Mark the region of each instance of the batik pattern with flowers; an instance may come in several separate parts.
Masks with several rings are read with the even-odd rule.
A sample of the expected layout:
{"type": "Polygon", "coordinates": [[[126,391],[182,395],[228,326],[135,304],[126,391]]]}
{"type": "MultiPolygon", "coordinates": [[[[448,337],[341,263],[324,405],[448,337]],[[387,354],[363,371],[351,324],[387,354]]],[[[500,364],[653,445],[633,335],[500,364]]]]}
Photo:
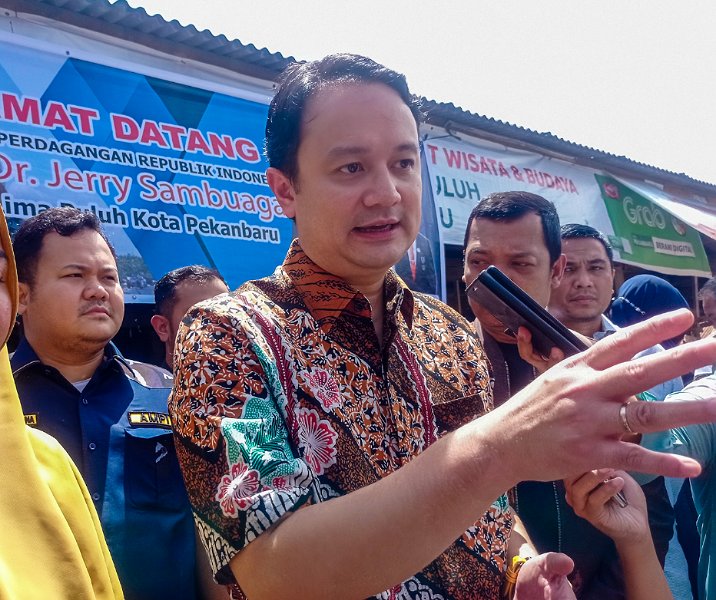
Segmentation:
{"type": "Polygon", "coordinates": [[[220,504],[224,515],[235,518],[240,510],[246,510],[251,504],[254,494],[258,491],[259,483],[259,476],[257,471],[250,469],[244,464],[239,463],[231,465],[229,474],[222,476],[216,495],[216,499],[220,504]]]}
{"type": "MultiPolygon", "coordinates": [[[[367,299],[343,281],[319,270],[295,242],[282,266],[269,278],[246,284],[235,294],[221,296],[195,307],[185,319],[177,339],[177,375],[170,403],[179,457],[201,535],[211,545],[210,561],[221,582],[233,582],[228,564],[233,555],[287,513],[304,505],[347,494],[388,476],[447,433],[492,408],[484,353],[465,320],[436,300],[411,293],[392,271],[386,278],[385,338],[379,341],[376,336],[367,299]]],[[[399,595],[379,597],[464,599],[498,597],[512,515],[503,497],[499,499],[480,520],[430,565],[393,590],[399,595]]]]}

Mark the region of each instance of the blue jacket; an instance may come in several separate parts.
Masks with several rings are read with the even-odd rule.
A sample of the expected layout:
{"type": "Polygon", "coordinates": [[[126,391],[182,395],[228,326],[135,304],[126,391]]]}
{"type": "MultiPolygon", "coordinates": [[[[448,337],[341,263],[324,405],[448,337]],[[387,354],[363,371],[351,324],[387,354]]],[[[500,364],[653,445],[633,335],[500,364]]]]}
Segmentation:
{"type": "Polygon", "coordinates": [[[58,370],[41,362],[27,341],[23,340],[10,361],[27,424],[53,435],[65,448],[77,465],[85,480],[100,517],[103,529],[127,599],[151,600],[165,598],[193,600],[196,596],[195,565],[196,550],[193,518],[176,457],[170,419],[167,410],[167,399],[172,382],[171,375],[159,368],[126,360],[111,343],[106,347],[104,360],[81,391],[62,376],[58,370]]]}

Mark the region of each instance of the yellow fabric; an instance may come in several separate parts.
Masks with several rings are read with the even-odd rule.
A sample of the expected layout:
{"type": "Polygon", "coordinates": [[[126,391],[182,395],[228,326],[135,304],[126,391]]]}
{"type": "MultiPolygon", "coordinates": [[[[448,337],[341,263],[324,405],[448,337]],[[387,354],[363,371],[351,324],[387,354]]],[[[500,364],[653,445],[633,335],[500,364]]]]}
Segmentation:
{"type": "MultiPolygon", "coordinates": [[[[7,266],[6,283],[12,302],[12,313],[11,317],[14,321],[18,306],[18,284],[16,266],[12,249],[12,245],[5,217],[1,207],[0,208],[0,246],[7,256],[7,266]]],[[[2,340],[2,346],[5,345],[10,334],[9,330],[6,338],[2,340]]]]}
{"type": "MultiPolygon", "coordinates": [[[[15,600],[43,598],[57,600],[94,599],[98,600],[123,598],[121,587],[102,532],[99,520],[86,487],[72,460],[54,438],[26,426],[12,376],[5,342],[0,351],[0,499],[0,599],[15,600]]],[[[0,210],[0,241],[9,261],[8,286],[16,307],[17,289],[14,263],[5,221],[0,210]]]]}

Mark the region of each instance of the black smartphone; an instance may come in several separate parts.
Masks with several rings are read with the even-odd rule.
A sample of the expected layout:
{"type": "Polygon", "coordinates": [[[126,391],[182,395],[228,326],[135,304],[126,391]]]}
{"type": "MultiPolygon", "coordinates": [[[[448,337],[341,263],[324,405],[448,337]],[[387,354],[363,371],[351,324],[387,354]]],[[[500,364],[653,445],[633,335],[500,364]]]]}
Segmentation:
{"type": "Polygon", "coordinates": [[[508,331],[515,335],[521,325],[525,327],[532,333],[532,344],[536,351],[546,357],[550,354],[552,347],[558,347],[567,357],[585,350],[589,347],[566,327],[543,308],[531,297],[496,267],[489,265],[466,289],[468,296],[480,304],[502,323],[508,331]]]}

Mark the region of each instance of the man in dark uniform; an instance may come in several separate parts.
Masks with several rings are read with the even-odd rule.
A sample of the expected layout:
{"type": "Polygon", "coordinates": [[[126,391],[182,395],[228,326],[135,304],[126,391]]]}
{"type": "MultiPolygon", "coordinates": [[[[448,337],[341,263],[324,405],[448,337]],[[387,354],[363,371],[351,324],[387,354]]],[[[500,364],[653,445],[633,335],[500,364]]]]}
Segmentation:
{"type": "Polygon", "coordinates": [[[69,208],[55,208],[39,214],[23,223],[13,240],[18,266],[20,310],[25,335],[12,359],[12,368],[27,423],[54,436],[66,449],[82,473],[100,518],[127,599],[183,598],[197,598],[195,528],[175,453],[167,402],[172,376],[161,368],[125,359],[111,342],[121,325],[125,310],[114,251],[92,213],[69,208]]]}

